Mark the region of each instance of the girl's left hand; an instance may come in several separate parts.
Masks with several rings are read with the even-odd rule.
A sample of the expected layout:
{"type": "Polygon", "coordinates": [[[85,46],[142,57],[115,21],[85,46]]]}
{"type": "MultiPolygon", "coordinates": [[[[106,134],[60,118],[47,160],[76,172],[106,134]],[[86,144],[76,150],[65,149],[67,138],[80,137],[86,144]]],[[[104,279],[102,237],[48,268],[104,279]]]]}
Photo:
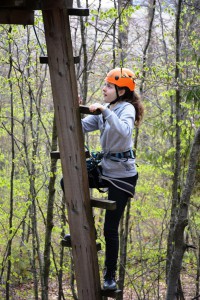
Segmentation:
{"type": "Polygon", "coordinates": [[[82,103],[82,99],[80,95],[78,95],[78,100],[80,106],[82,103]]]}

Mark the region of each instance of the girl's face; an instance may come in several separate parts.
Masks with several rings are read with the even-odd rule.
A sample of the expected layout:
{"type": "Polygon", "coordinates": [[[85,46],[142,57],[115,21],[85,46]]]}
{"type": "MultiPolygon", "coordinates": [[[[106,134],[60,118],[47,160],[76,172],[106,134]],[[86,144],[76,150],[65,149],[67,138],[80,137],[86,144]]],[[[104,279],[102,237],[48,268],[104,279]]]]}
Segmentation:
{"type": "Polygon", "coordinates": [[[116,99],[117,97],[116,88],[115,90],[115,85],[110,83],[106,81],[104,86],[102,90],[103,92],[103,96],[105,104],[106,103],[110,103],[116,99]]]}

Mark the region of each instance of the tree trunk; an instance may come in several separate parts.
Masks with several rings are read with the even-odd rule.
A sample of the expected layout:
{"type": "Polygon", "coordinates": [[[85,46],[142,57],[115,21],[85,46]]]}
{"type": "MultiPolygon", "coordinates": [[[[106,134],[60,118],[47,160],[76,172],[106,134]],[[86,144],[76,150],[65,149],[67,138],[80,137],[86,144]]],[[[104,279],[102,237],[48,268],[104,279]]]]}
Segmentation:
{"type": "MultiPolygon", "coordinates": [[[[95,34],[93,43],[93,47],[90,61],[88,58],[89,48],[88,50],[87,41],[88,37],[87,32],[85,25],[87,21],[87,17],[80,17],[81,40],[82,42],[80,51],[80,55],[83,51],[83,64],[82,69],[80,72],[81,64],[79,65],[77,75],[78,81],[82,75],[82,77],[80,85],[81,95],[83,104],[85,105],[87,101],[88,87],[88,83],[91,67],[92,69],[93,64],[93,60],[94,60],[97,49],[98,29],[99,13],[101,9],[101,0],[99,0],[98,10],[97,8],[98,13],[95,18],[95,26],[94,24],[95,30],[95,34]]],[[[77,0],[77,6],[81,8],[81,1],[77,0]]],[[[86,1],[86,7],[88,7],[88,1],[86,1]]]]}
{"type": "MultiPolygon", "coordinates": [[[[45,235],[44,259],[43,275],[44,287],[42,287],[42,299],[44,300],[48,300],[48,284],[49,280],[50,262],[51,240],[51,235],[53,227],[53,211],[55,196],[55,185],[57,165],[57,159],[52,158],[51,161],[51,166],[50,171],[52,175],[50,178],[49,183],[49,194],[47,206],[46,230],[45,235]]],[[[55,114],[54,116],[53,124],[52,137],[52,146],[51,150],[56,152],[57,148],[57,133],[56,129],[55,114]]]]}
{"type": "MultiPolygon", "coordinates": [[[[129,223],[130,207],[130,201],[129,201],[126,208],[126,216],[124,213],[120,222],[120,253],[119,258],[120,256],[119,263],[119,282],[118,284],[119,288],[122,292],[122,294],[117,296],[117,300],[122,300],[123,298],[123,294],[125,278],[126,259],[127,257],[127,245],[128,227],[129,223]]],[[[123,11],[131,5],[131,1],[118,0],[118,16],[119,20],[118,29],[118,46],[120,51],[121,49],[120,56],[120,60],[118,64],[118,66],[124,67],[125,60],[127,56],[128,42],[128,37],[129,25],[126,25],[123,23],[122,16],[123,11]]],[[[114,61],[115,57],[115,48],[113,51],[113,55],[114,67],[116,63],[116,61],[114,61]]],[[[115,46],[115,36],[114,34],[113,41],[113,49],[115,46]]],[[[116,26],[116,22],[113,27],[114,32],[115,34],[116,26]]]]}
{"type": "Polygon", "coordinates": [[[124,216],[124,214],[121,222],[120,243],[120,257],[119,276],[119,280],[118,285],[120,290],[122,290],[122,294],[119,294],[116,299],[119,300],[123,300],[123,295],[125,276],[126,267],[127,253],[127,245],[128,241],[129,225],[130,213],[131,203],[131,199],[129,199],[126,209],[125,219],[124,216]]]}
{"type": "Polygon", "coordinates": [[[121,50],[120,53],[120,61],[118,65],[122,67],[124,67],[125,60],[127,56],[128,44],[128,40],[129,26],[129,22],[127,21],[128,26],[127,24],[126,26],[123,21],[122,16],[123,11],[131,5],[131,1],[123,0],[118,0],[118,11],[119,21],[118,32],[119,50],[121,50]]]}
{"type": "Polygon", "coordinates": [[[197,166],[198,161],[200,154],[200,126],[196,133],[190,154],[188,171],[187,174],[185,187],[181,196],[180,205],[178,213],[178,218],[175,226],[174,235],[174,251],[172,256],[168,279],[168,286],[166,300],[177,300],[177,292],[179,276],[180,276],[182,262],[184,253],[187,248],[192,247],[185,243],[184,236],[184,230],[188,223],[188,211],[190,202],[190,198],[194,185],[197,166]]]}
{"type": "Polygon", "coordinates": [[[198,237],[198,249],[197,262],[197,266],[196,281],[196,296],[200,295],[199,294],[199,287],[200,271],[200,234],[198,237]]]}
{"type": "MultiPolygon", "coordinates": [[[[13,64],[12,66],[11,45],[11,40],[9,40],[9,45],[8,43],[10,57],[9,62],[10,63],[9,68],[8,76],[10,91],[11,119],[11,144],[12,162],[11,166],[10,187],[10,204],[9,221],[9,225],[10,237],[8,243],[7,251],[8,263],[7,271],[6,286],[6,300],[10,300],[10,285],[11,265],[12,245],[12,239],[13,231],[12,233],[13,227],[13,198],[14,178],[15,163],[14,161],[15,157],[14,136],[14,118],[13,97],[13,90],[12,81],[10,80],[13,64]]],[[[10,34],[12,30],[10,26],[9,31],[10,34]]]]}
{"type": "Polygon", "coordinates": [[[146,76],[147,56],[148,50],[149,48],[152,35],[152,31],[154,18],[155,16],[156,0],[150,1],[150,2],[149,17],[149,23],[147,37],[147,41],[145,46],[144,47],[143,55],[142,60],[143,60],[142,69],[142,74],[140,88],[140,93],[142,94],[144,90],[144,84],[146,76]]]}
{"type": "MultiPolygon", "coordinates": [[[[85,21],[83,17],[80,17],[81,38],[82,42],[81,46],[83,53],[83,69],[82,76],[81,93],[81,94],[84,106],[85,105],[87,96],[88,86],[88,53],[86,39],[86,31],[85,22],[87,22],[87,18],[85,21]]],[[[80,7],[81,7],[81,5],[80,0],[77,0],[77,6],[80,7]]]]}
{"type": "Polygon", "coordinates": [[[181,114],[181,106],[180,108],[181,101],[181,97],[179,83],[180,70],[178,65],[180,60],[180,20],[182,0],[179,0],[178,3],[176,19],[176,58],[175,77],[175,81],[177,85],[176,90],[176,112],[175,110],[176,116],[176,129],[175,144],[176,142],[175,151],[175,160],[174,171],[172,191],[172,202],[170,222],[170,227],[168,236],[167,247],[167,253],[166,274],[166,278],[168,278],[168,274],[171,262],[173,252],[173,248],[175,223],[177,216],[178,211],[177,210],[180,200],[180,184],[181,162],[180,156],[181,150],[181,140],[180,136],[181,130],[180,126],[181,114]]]}
{"type": "MultiPolygon", "coordinates": [[[[36,200],[37,194],[35,184],[37,174],[36,167],[36,158],[38,153],[39,139],[39,125],[40,121],[39,117],[35,120],[34,108],[35,102],[37,107],[38,111],[40,110],[41,100],[39,96],[39,98],[35,97],[33,88],[29,82],[28,85],[28,94],[30,102],[30,126],[32,142],[32,149],[30,162],[29,166],[30,166],[29,172],[30,192],[30,198],[31,202],[30,209],[30,213],[32,237],[32,260],[31,258],[34,286],[35,300],[39,299],[39,289],[38,282],[37,261],[39,265],[40,274],[39,272],[40,277],[39,278],[41,282],[41,286],[44,286],[42,274],[42,260],[40,248],[40,241],[38,233],[37,222],[37,217],[36,200]]],[[[28,55],[27,59],[28,63],[27,73],[27,77],[31,79],[31,68],[30,70],[31,63],[31,59],[30,36],[30,32],[27,27],[27,49],[28,55]]]]}
{"type": "MultiPolygon", "coordinates": [[[[58,275],[58,284],[59,288],[58,295],[58,300],[64,299],[64,295],[62,286],[63,282],[63,269],[64,251],[64,247],[61,247],[60,250],[59,259],[60,257],[60,263],[58,275]]],[[[63,227],[65,226],[66,226],[66,221],[65,208],[66,210],[65,201],[64,195],[63,193],[61,208],[61,224],[63,224],[63,227]]],[[[61,238],[62,236],[63,238],[65,234],[64,229],[64,228],[62,228],[61,238]]],[[[70,248],[71,255],[72,257],[72,252],[70,248]]]]}

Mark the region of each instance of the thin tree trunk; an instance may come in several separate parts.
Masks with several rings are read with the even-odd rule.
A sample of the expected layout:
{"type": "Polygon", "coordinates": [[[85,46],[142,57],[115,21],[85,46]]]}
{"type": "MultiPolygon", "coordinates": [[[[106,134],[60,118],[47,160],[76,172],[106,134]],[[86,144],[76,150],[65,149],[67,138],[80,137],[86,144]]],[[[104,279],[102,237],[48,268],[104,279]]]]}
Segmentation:
{"type": "MultiPolygon", "coordinates": [[[[85,24],[87,21],[87,17],[80,17],[81,38],[82,43],[80,52],[84,51],[83,52],[83,66],[81,72],[80,71],[80,66],[78,69],[78,80],[82,74],[80,87],[81,91],[82,100],[82,104],[86,104],[87,97],[88,91],[88,82],[90,73],[97,48],[98,30],[99,13],[101,9],[101,0],[99,0],[98,10],[97,8],[98,13],[96,16],[95,23],[94,28],[95,26],[95,34],[93,44],[93,48],[91,56],[92,57],[89,61],[88,59],[88,55],[87,38],[87,33],[86,29],[85,24]]],[[[81,1],[77,0],[77,6],[81,8],[81,1]]],[[[88,7],[88,1],[86,1],[86,7],[88,7]]]]}
{"type": "MultiPolygon", "coordinates": [[[[13,221],[13,197],[14,179],[14,175],[15,165],[14,161],[15,157],[14,136],[14,118],[13,97],[13,90],[12,81],[10,80],[12,69],[12,65],[11,46],[11,42],[9,39],[9,45],[8,43],[9,51],[9,60],[10,64],[9,68],[8,77],[10,90],[11,120],[11,151],[12,161],[11,166],[10,187],[10,202],[9,223],[9,229],[10,237],[8,243],[7,253],[8,261],[7,273],[6,284],[6,300],[10,300],[10,285],[11,265],[12,245],[12,237],[13,231],[12,233],[13,221]]],[[[12,30],[10,26],[9,31],[10,34],[12,30]]]]}
{"type": "Polygon", "coordinates": [[[119,300],[123,300],[124,283],[125,279],[126,264],[127,258],[127,247],[128,239],[129,227],[130,211],[131,205],[131,201],[129,198],[126,209],[125,219],[124,221],[124,216],[121,221],[120,244],[120,257],[119,276],[119,281],[118,285],[120,290],[122,290],[122,295],[118,295],[116,299],[119,300]]]}
{"type": "MultiPolygon", "coordinates": [[[[117,30],[116,26],[117,28],[116,22],[113,23],[113,29],[112,27],[113,31],[112,47],[112,51],[113,55],[112,56],[113,64],[113,68],[117,67],[116,66],[116,34],[117,30]]],[[[117,9],[117,6],[116,1],[118,0],[114,0],[114,8],[117,9]]]]}
{"type": "Polygon", "coordinates": [[[196,282],[196,296],[200,295],[199,294],[199,287],[200,271],[200,234],[198,237],[198,250],[197,263],[197,267],[196,282]]]}
{"type": "Polygon", "coordinates": [[[151,39],[152,33],[153,23],[155,15],[156,1],[157,0],[150,1],[151,7],[149,11],[149,14],[150,18],[149,25],[148,29],[147,40],[146,44],[144,48],[143,55],[142,76],[140,87],[140,93],[142,94],[144,90],[144,84],[146,76],[146,68],[147,54],[149,47],[151,39]]]}
{"type": "Polygon", "coordinates": [[[116,299],[118,300],[122,300],[123,299],[124,281],[125,274],[124,269],[125,268],[124,261],[124,255],[126,255],[126,253],[124,254],[124,235],[124,214],[123,214],[120,221],[120,230],[119,234],[120,238],[119,253],[119,271],[118,286],[121,291],[122,291],[122,295],[118,295],[116,299]]]}
{"type": "MultiPolygon", "coordinates": [[[[28,84],[28,91],[30,102],[30,125],[32,141],[32,150],[31,157],[29,179],[30,177],[30,199],[31,201],[30,212],[32,235],[32,267],[34,286],[34,290],[35,300],[39,300],[39,294],[38,279],[36,257],[38,258],[39,267],[40,271],[40,275],[41,285],[44,285],[43,281],[42,272],[42,261],[40,249],[40,243],[38,234],[37,221],[36,197],[35,179],[37,175],[35,158],[37,157],[38,148],[39,128],[39,117],[35,122],[34,109],[34,103],[36,103],[36,99],[34,97],[34,93],[32,89],[31,84],[28,84]]],[[[31,64],[31,60],[30,37],[30,33],[27,27],[27,36],[28,66],[32,65],[31,64]]],[[[30,78],[31,76],[31,71],[29,67],[27,69],[27,77],[30,78]]],[[[40,110],[40,104],[38,108],[40,110]]]]}
{"type": "MultiPolygon", "coordinates": [[[[64,247],[61,247],[60,252],[60,263],[58,275],[58,281],[59,289],[58,300],[64,299],[63,288],[62,289],[63,279],[63,267],[64,251],[64,247]]],[[[64,227],[65,225],[66,227],[66,218],[65,211],[66,207],[65,205],[66,201],[65,200],[64,195],[63,193],[62,202],[61,217],[61,221],[64,227]]],[[[61,234],[63,238],[65,234],[63,227],[62,229],[62,233],[61,234]]]]}
{"type": "Polygon", "coordinates": [[[37,254],[36,247],[37,249],[36,238],[36,208],[34,194],[34,183],[31,179],[30,184],[30,192],[32,199],[31,198],[32,204],[30,208],[30,213],[32,233],[32,248],[31,267],[33,276],[34,290],[34,292],[35,300],[37,300],[39,299],[38,294],[38,282],[37,271],[36,260],[37,254]]]}
{"type": "MultiPolygon", "coordinates": [[[[145,83],[147,72],[146,74],[146,69],[148,61],[147,59],[148,57],[148,52],[150,45],[152,37],[153,25],[155,16],[156,4],[156,0],[149,0],[149,9],[148,13],[149,17],[149,23],[148,27],[146,45],[145,43],[142,57],[142,73],[140,86],[139,88],[141,96],[143,97],[145,83]]],[[[141,270],[141,293],[143,293],[143,297],[145,298],[144,284],[144,269],[142,256],[142,252],[141,239],[139,239],[140,243],[140,252],[142,269],[141,270]]],[[[139,129],[137,127],[136,129],[136,135],[134,144],[135,148],[135,150],[137,149],[137,145],[139,133],[139,129]]],[[[138,232],[139,236],[141,236],[139,224],[138,226],[138,232]]]]}
{"type": "Polygon", "coordinates": [[[172,191],[172,202],[170,222],[170,227],[168,236],[167,247],[167,253],[166,274],[166,278],[168,278],[168,274],[171,262],[173,252],[173,248],[175,223],[177,216],[178,211],[177,210],[180,200],[180,184],[181,162],[180,156],[181,148],[181,140],[180,136],[181,130],[180,126],[181,114],[181,108],[180,106],[181,102],[181,98],[180,89],[178,81],[179,81],[180,72],[178,64],[180,60],[180,18],[181,12],[182,0],[179,0],[178,3],[176,19],[176,58],[175,77],[175,81],[177,86],[176,89],[176,112],[175,110],[176,116],[176,129],[175,144],[176,142],[175,151],[175,160],[174,171],[172,191]]]}
{"type": "Polygon", "coordinates": [[[122,67],[124,67],[125,60],[127,56],[128,44],[128,38],[129,28],[129,24],[128,20],[127,23],[128,25],[125,25],[122,18],[122,12],[126,9],[131,5],[131,1],[123,0],[118,0],[118,13],[119,19],[118,34],[119,50],[121,50],[120,53],[120,61],[118,65],[119,65],[122,67]]]}
{"type": "MultiPolygon", "coordinates": [[[[88,87],[88,75],[89,77],[88,68],[88,55],[86,39],[86,31],[85,22],[87,22],[87,18],[86,20],[82,17],[80,17],[80,21],[81,35],[82,45],[81,45],[83,52],[83,65],[82,82],[81,87],[82,91],[81,96],[82,96],[83,104],[85,104],[86,103],[88,87]]],[[[77,6],[81,8],[81,4],[80,0],[77,0],[77,6]]]]}
{"type": "MultiPolygon", "coordinates": [[[[50,263],[51,241],[51,235],[53,227],[53,211],[55,196],[55,183],[56,177],[57,163],[57,159],[52,158],[51,161],[51,166],[50,171],[52,175],[50,178],[49,183],[49,194],[47,206],[46,230],[45,235],[44,259],[43,275],[44,287],[42,287],[42,300],[48,300],[48,287],[49,279],[50,263]]],[[[52,145],[51,150],[56,152],[57,148],[57,134],[55,118],[55,113],[54,116],[52,134],[52,145]]]]}
{"type": "MultiPolygon", "coordinates": [[[[118,284],[119,288],[122,292],[122,294],[117,296],[117,300],[122,300],[123,298],[123,294],[125,278],[126,259],[127,257],[127,244],[128,228],[130,209],[130,201],[129,201],[126,208],[126,216],[124,213],[123,215],[120,222],[120,231],[119,236],[120,236],[119,265],[119,282],[118,284]]],[[[125,60],[127,56],[128,42],[128,37],[129,25],[125,25],[122,20],[122,15],[123,11],[131,5],[131,1],[118,0],[118,17],[119,21],[118,28],[118,46],[121,51],[120,54],[120,61],[118,62],[118,66],[124,67],[125,60]],[[122,28],[123,25],[123,30],[122,28]]],[[[116,63],[115,58],[115,48],[113,51],[114,58],[113,56],[114,65],[114,67],[116,63]]],[[[113,37],[113,48],[115,45],[115,34],[113,37]]],[[[116,22],[113,27],[114,33],[116,30],[116,22]]],[[[114,3],[116,9],[116,4],[114,1],[114,3]]]]}
{"type": "Polygon", "coordinates": [[[177,298],[178,286],[178,282],[180,275],[183,257],[186,249],[190,247],[185,243],[184,236],[184,232],[185,228],[188,224],[188,212],[190,201],[190,196],[191,196],[195,181],[195,177],[197,168],[198,160],[200,156],[200,126],[196,133],[193,144],[191,150],[189,160],[189,165],[187,174],[185,187],[182,194],[179,208],[177,222],[175,226],[174,235],[174,251],[172,257],[171,262],[168,279],[168,284],[166,300],[176,300],[177,298]]]}
{"type": "Polygon", "coordinates": [[[75,278],[74,265],[73,258],[71,254],[71,265],[70,280],[70,284],[72,293],[74,300],[78,300],[77,293],[75,287],[75,278]]]}

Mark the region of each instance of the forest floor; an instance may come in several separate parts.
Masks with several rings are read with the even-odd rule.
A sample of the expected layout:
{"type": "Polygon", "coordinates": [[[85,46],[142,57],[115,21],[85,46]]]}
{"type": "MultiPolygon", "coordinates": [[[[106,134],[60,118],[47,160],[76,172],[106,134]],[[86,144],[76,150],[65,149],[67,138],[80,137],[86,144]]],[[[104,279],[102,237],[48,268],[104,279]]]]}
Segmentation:
{"type": "MultiPolygon", "coordinates": [[[[166,296],[166,283],[159,282],[159,288],[155,283],[154,288],[147,287],[139,292],[139,288],[137,289],[137,293],[132,289],[125,289],[124,291],[123,300],[165,300],[166,296]]],[[[30,281],[24,284],[19,284],[14,286],[10,286],[10,296],[9,300],[35,300],[36,298],[34,294],[34,287],[33,282],[30,281]]],[[[184,270],[181,277],[182,287],[184,294],[184,300],[190,300],[195,299],[195,295],[196,289],[195,282],[195,278],[194,274],[189,276],[186,270],[184,270]]],[[[54,277],[49,283],[49,296],[48,300],[58,300],[58,293],[59,289],[58,284],[54,277]]],[[[70,282],[69,278],[63,278],[63,292],[64,296],[61,300],[73,300],[72,291],[70,286],[70,282]]],[[[0,284],[0,300],[6,300],[5,291],[5,285],[0,284]]],[[[41,300],[41,288],[39,292],[38,300],[41,300]]],[[[196,299],[200,299],[198,296],[196,299]]],[[[112,300],[110,297],[108,300],[112,300]]]]}
{"type": "MultiPolygon", "coordinates": [[[[35,298],[33,291],[33,283],[29,282],[31,283],[23,284],[13,287],[11,287],[11,293],[10,300],[34,300],[35,298]]],[[[163,287],[160,288],[159,292],[159,296],[152,297],[147,295],[147,296],[143,295],[137,296],[134,292],[133,290],[125,290],[123,298],[123,300],[165,300],[166,292],[166,288],[163,283],[163,287]]],[[[186,281],[183,287],[185,300],[192,300],[195,296],[194,291],[195,289],[194,284],[188,281],[187,283],[186,281]]],[[[57,300],[58,298],[58,285],[54,281],[50,284],[49,291],[49,300],[57,300]]],[[[62,299],[69,300],[73,300],[74,298],[72,296],[71,290],[69,285],[66,285],[63,292],[64,292],[64,298],[62,299]]],[[[2,300],[6,299],[5,294],[5,290],[2,289],[2,286],[0,286],[0,300],[2,300]]],[[[38,300],[41,300],[41,297],[39,296],[38,300]]],[[[107,299],[111,300],[113,299],[109,298],[107,299]]]]}

